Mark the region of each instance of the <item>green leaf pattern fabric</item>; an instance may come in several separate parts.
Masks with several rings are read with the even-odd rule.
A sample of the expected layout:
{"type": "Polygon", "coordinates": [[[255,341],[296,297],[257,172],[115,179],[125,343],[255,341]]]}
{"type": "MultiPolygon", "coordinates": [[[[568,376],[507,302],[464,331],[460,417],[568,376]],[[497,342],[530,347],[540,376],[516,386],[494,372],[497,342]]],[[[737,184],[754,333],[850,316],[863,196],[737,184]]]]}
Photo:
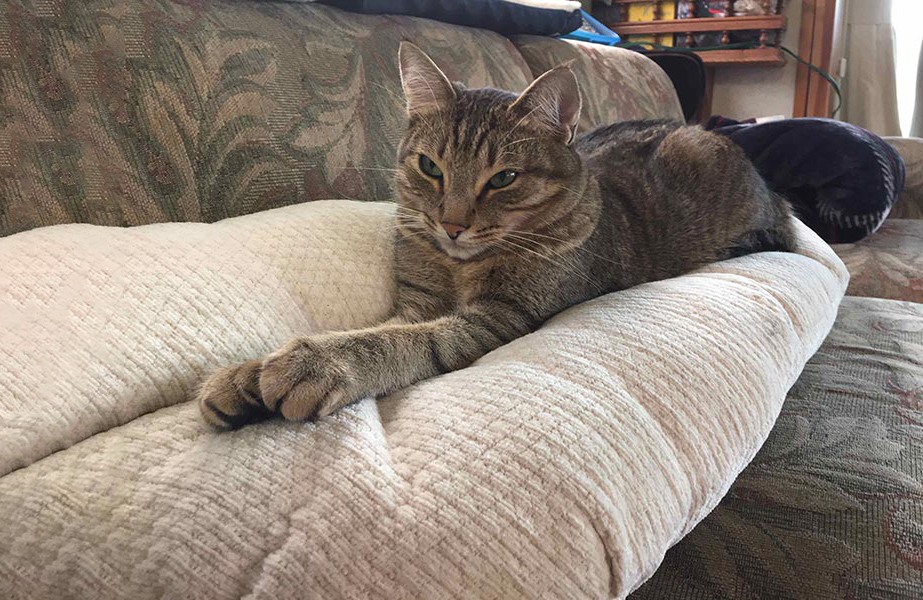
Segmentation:
{"type": "Polygon", "coordinates": [[[242,1],[227,2],[102,0],[81,2],[13,0],[0,7],[0,51],[0,235],[55,223],[84,222],[108,225],[133,225],[166,221],[208,221],[320,198],[389,199],[393,193],[390,175],[405,116],[395,56],[400,39],[415,39],[457,80],[521,91],[532,80],[528,68],[510,41],[492,32],[455,27],[426,20],[355,15],[319,5],[242,1]]]}
{"type": "Polygon", "coordinates": [[[820,600],[824,599],[909,600],[923,598],[923,304],[846,296],[832,332],[791,391],[773,431],[753,462],[743,471],[719,506],[667,554],[664,563],[653,577],[629,598],[633,600],[820,600]]]}
{"type": "Polygon", "coordinates": [[[300,202],[322,199],[390,200],[393,196],[393,162],[405,117],[396,59],[399,41],[411,39],[431,55],[454,81],[521,92],[534,78],[527,59],[547,61],[549,67],[577,56],[586,104],[584,127],[633,116],[671,116],[678,105],[665,74],[643,57],[610,48],[599,49],[548,38],[516,39],[526,48],[524,57],[512,41],[492,32],[406,17],[360,15],[310,3],[239,0],[205,2],[194,0],[11,0],[0,5],[0,236],[44,225],[75,222],[124,226],[170,221],[211,221],[300,202]]]}

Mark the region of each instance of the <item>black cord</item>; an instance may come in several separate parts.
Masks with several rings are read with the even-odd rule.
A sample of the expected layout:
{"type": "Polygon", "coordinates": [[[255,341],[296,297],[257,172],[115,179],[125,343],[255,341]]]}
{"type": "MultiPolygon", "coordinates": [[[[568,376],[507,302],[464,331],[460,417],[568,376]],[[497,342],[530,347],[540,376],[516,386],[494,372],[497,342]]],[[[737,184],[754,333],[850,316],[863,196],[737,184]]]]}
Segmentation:
{"type": "Polygon", "coordinates": [[[840,87],[834,79],[825,71],[798,56],[796,53],[786,47],[779,44],[777,47],[793,57],[798,61],[817,73],[830,83],[837,97],[837,103],[831,114],[831,117],[835,117],[842,105],[842,95],[840,87]]]}
{"type": "MultiPolygon", "coordinates": [[[[641,46],[649,47],[656,50],[691,53],[706,51],[737,49],[750,49],[760,47],[757,42],[742,42],[716,46],[694,47],[679,47],[667,46],[651,42],[620,42],[615,46],[626,48],[641,46]]],[[[837,97],[837,103],[831,114],[834,118],[842,106],[842,94],[839,85],[826,71],[803,59],[790,49],[780,44],[772,44],[764,47],[776,47],[793,57],[797,61],[823,77],[831,86],[837,97]]]]}

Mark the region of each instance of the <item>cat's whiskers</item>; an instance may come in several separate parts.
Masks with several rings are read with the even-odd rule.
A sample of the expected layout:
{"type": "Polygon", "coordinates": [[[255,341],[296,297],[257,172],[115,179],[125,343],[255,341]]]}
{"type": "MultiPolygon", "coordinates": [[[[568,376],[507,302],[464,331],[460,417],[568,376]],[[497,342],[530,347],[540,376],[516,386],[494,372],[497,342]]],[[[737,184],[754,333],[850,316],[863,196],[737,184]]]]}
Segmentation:
{"type": "Polygon", "coordinates": [[[409,228],[414,228],[418,229],[423,230],[427,229],[426,225],[422,222],[418,220],[406,218],[407,219],[396,219],[389,225],[384,226],[387,227],[389,226],[393,227],[398,226],[409,228]]]}
{"type": "MultiPolygon", "coordinates": [[[[542,253],[523,245],[517,243],[507,238],[499,238],[494,241],[504,245],[508,249],[513,248],[526,251],[531,254],[547,261],[561,269],[566,273],[579,277],[596,288],[599,292],[603,291],[600,285],[595,281],[579,271],[571,264],[564,263],[542,253]]],[[[511,253],[521,258],[526,259],[526,257],[513,251],[511,253]]]]}
{"type": "Polygon", "coordinates": [[[395,209],[399,211],[407,211],[416,214],[425,215],[425,212],[423,211],[398,204],[396,204],[395,209]]]}
{"type": "Polygon", "coordinates": [[[435,225],[425,212],[401,206],[396,206],[397,211],[394,216],[394,221],[386,229],[393,231],[397,231],[410,237],[424,238],[433,234],[435,225]],[[433,224],[428,224],[427,221],[433,224]]]}
{"type": "Polygon", "coordinates": [[[382,226],[378,231],[397,231],[409,233],[427,234],[432,230],[418,221],[414,222],[395,221],[389,225],[382,226]]]}
{"type": "Polygon", "coordinates": [[[530,239],[518,236],[513,236],[517,242],[525,244],[532,244],[534,249],[540,249],[551,253],[558,257],[572,268],[576,272],[579,265],[579,262],[576,255],[567,255],[552,248],[530,239]]]}
{"type": "Polygon", "coordinates": [[[582,192],[573,189],[569,187],[563,185],[559,183],[559,187],[564,190],[579,196],[578,201],[583,199],[586,193],[586,189],[582,192]]]}
{"type": "MultiPolygon", "coordinates": [[[[569,244],[567,240],[562,239],[552,236],[517,230],[508,230],[509,234],[515,237],[524,238],[522,237],[532,236],[546,239],[564,244],[569,244]]],[[[598,258],[615,265],[620,265],[620,263],[602,255],[593,252],[581,246],[576,246],[572,249],[598,258]]],[[[535,240],[528,240],[534,243],[539,243],[535,240]]]]}
{"type": "Polygon", "coordinates": [[[601,292],[602,288],[597,281],[588,276],[580,270],[581,264],[574,255],[568,256],[540,244],[518,237],[517,241],[521,243],[532,243],[539,248],[550,252],[561,259],[558,261],[550,261],[558,266],[563,268],[565,272],[575,275],[597,288],[601,292]]]}
{"type": "Polygon", "coordinates": [[[598,283],[576,270],[572,265],[564,264],[546,255],[526,247],[507,240],[498,240],[503,249],[524,260],[529,258],[516,250],[523,250],[546,261],[559,268],[565,273],[577,276],[596,288],[601,292],[602,290],[598,283]]]}
{"type": "Polygon", "coordinates": [[[568,260],[574,260],[575,257],[566,255],[556,249],[542,243],[536,240],[520,235],[515,234],[510,232],[506,232],[506,236],[514,239],[523,243],[527,243],[532,244],[540,249],[545,250],[568,260]]]}

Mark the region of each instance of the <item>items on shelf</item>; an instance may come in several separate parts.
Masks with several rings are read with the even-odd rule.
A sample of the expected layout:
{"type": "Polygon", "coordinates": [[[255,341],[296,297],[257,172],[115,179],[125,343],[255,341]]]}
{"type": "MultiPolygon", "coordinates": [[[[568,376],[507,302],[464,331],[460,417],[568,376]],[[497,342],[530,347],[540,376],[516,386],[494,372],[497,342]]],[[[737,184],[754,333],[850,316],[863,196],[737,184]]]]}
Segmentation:
{"type": "MultiPolygon", "coordinates": [[[[606,4],[598,3],[594,4],[594,12],[601,21],[618,32],[624,41],[649,46],[671,46],[689,48],[714,49],[732,45],[737,49],[741,48],[740,44],[764,49],[779,43],[779,31],[784,29],[784,18],[779,16],[783,4],[782,0],[609,0],[606,4]],[[679,20],[689,20],[689,27],[680,25],[679,20]]],[[[767,56],[761,56],[761,61],[765,61],[767,56]]]]}
{"type": "MultiPolygon", "coordinates": [[[[631,22],[646,22],[664,20],[672,20],[676,18],[676,0],[661,0],[648,2],[635,2],[626,4],[627,11],[622,10],[625,17],[624,21],[631,22]]],[[[656,35],[635,35],[627,36],[626,41],[638,43],[654,43],[664,46],[674,46],[674,35],[669,33],[656,35]]]]}
{"type": "Polygon", "coordinates": [[[733,16],[761,16],[778,14],[779,0],[736,0],[733,5],[733,16]]]}
{"type": "MultiPolygon", "coordinates": [[[[724,18],[731,15],[731,0],[678,0],[680,18],[724,18]]],[[[724,34],[720,32],[711,32],[692,35],[677,35],[676,46],[683,47],[697,46],[702,47],[711,47],[729,43],[730,39],[724,41],[724,34]],[[694,40],[694,45],[689,39],[694,40]]]]}

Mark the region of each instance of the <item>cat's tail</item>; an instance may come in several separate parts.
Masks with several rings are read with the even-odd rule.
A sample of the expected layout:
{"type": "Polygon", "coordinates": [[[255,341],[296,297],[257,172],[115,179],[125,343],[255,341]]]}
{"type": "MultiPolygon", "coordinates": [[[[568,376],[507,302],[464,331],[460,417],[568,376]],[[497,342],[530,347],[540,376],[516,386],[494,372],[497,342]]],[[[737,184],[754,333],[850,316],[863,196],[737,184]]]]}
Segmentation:
{"type": "Polygon", "coordinates": [[[796,225],[797,217],[789,200],[779,193],[773,193],[775,202],[770,205],[773,212],[772,223],[766,229],[770,244],[774,244],[776,250],[794,252],[797,244],[796,225]]]}

